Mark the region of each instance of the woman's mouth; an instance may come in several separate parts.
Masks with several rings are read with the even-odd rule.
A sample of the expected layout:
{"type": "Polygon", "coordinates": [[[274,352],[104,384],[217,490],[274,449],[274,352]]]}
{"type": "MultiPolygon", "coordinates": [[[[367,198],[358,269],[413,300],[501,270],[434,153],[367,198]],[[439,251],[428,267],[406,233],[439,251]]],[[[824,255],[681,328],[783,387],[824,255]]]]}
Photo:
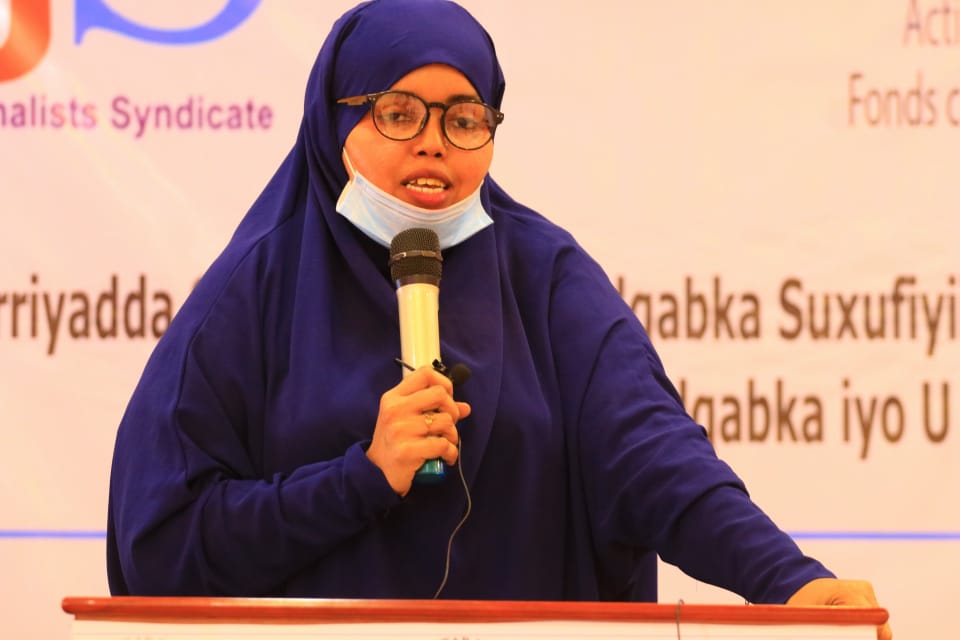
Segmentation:
{"type": "Polygon", "coordinates": [[[434,194],[441,192],[447,189],[448,185],[439,179],[426,177],[421,177],[407,182],[403,185],[407,188],[421,193],[434,194]]]}

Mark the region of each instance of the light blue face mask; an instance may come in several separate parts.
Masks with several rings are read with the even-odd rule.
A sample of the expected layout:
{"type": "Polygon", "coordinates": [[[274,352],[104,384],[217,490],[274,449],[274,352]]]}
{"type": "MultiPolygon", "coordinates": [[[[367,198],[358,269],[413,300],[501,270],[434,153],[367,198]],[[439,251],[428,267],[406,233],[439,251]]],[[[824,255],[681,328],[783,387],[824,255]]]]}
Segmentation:
{"type": "Polygon", "coordinates": [[[365,234],[383,246],[389,248],[393,238],[400,232],[413,227],[427,228],[435,231],[439,239],[441,249],[446,249],[464,241],[494,222],[484,209],[480,197],[480,188],[460,202],[443,209],[426,209],[411,205],[383,191],[371,183],[353,168],[352,164],[344,151],[344,157],[353,177],[345,186],[336,204],[336,211],[347,219],[365,234]]]}

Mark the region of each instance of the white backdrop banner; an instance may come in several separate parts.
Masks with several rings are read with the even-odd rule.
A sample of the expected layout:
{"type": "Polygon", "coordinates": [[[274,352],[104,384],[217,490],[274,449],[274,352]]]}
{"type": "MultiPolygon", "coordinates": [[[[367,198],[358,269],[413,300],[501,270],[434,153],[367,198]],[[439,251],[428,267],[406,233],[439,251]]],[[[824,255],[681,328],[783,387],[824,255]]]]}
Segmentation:
{"type": "MultiPolygon", "coordinates": [[[[622,0],[553,4],[463,0],[495,38],[508,83],[492,174],[512,195],[569,229],[597,259],[647,328],[689,410],[708,430],[718,450],[746,480],[753,496],[804,548],[843,576],[872,579],[900,637],[934,637],[946,627],[960,561],[960,226],[956,180],[960,124],[960,6],[931,0],[848,0],[797,4],[756,0],[693,0],[681,3],[622,0]]],[[[106,594],[104,543],[107,483],[115,429],[147,356],[192,287],[272,174],[295,139],[307,73],[331,24],[352,2],[197,0],[155,3],[117,0],[0,0],[0,458],[0,553],[4,637],[67,638],[69,619],[58,610],[61,596],[106,594]]],[[[736,602],[736,598],[663,566],[661,601],[736,602]]]]}

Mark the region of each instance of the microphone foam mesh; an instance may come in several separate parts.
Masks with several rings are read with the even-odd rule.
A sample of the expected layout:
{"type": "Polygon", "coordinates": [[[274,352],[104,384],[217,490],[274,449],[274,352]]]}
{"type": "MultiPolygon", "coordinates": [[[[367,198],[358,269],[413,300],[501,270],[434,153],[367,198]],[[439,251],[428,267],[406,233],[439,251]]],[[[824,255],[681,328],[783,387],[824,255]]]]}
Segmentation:
{"type": "Polygon", "coordinates": [[[440,278],[442,270],[442,260],[438,235],[433,230],[422,228],[412,228],[399,232],[392,240],[390,250],[390,264],[391,278],[395,281],[405,277],[414,276],[423,276],[440,278]]]}

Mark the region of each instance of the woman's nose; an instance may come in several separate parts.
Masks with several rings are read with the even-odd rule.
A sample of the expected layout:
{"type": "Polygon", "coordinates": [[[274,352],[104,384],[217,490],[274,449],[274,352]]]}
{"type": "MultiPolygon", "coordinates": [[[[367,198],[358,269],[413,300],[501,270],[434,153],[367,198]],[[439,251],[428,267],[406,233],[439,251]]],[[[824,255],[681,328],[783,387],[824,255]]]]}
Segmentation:
{"type": "Polygon", "coordinates": [[[431,155],[437,157],[442,157],[445,153],[447,149],[447,141],[443,132],[441,120],[444,114],[441,108],[431,106],[431,117],[429,117],[424,129],[417,138],[417,153],[421,155],[431,155]]]}

